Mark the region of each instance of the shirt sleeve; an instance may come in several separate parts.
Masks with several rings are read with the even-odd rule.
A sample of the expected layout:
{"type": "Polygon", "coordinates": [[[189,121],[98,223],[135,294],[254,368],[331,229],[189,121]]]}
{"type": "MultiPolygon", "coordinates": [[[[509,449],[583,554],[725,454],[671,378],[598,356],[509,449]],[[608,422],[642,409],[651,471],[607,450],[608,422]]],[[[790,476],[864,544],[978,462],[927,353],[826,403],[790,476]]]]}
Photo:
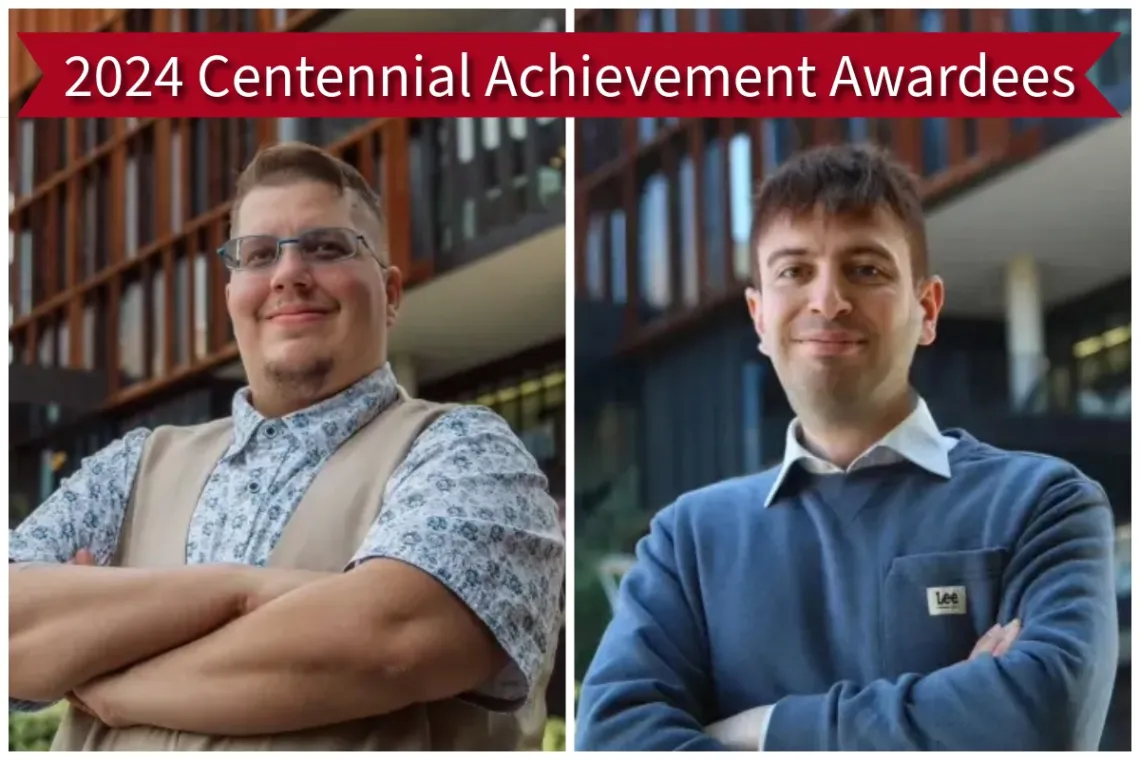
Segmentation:
{"type": "MultiPolygon", "coordinates": [[[[99,565],[108,565],[116,552],[121,526],[149,430],[141,428],[129,433],[83,461],[79,469],[72,475],[27,518],[9,533],[9,562],[63,564],[71,560],[80,549],[89,549],[99,565]]],[[[33,712],[47,708],[48,704],[9,699],[9,710],[20,712],[33,712]]]]}
{"type": "MultiPolygon", "coordinates": [[[[677,520],[678,502],[655,514],[648,535],[637,543],[635,564],[623,578],[613,616],[590,663],[581,688],[575,737],[577,751],[725,751],[729,747],[705,730],[716,712],[716,698],[708,651],[708,634],[699,597],[699,575],[691,558],[696,556],[693,533],[677,520]]],[[[756,746],[757,728],[752,724],[750,749],[756,746]]]]}
{"type": "Polygon", "coordinates": [[[101,566],[109,563],[117,548],[119,533],[149,430],[140,428],[129,433],[83,461],[76,473],[64,480],[60,487],[27,518],[9,533],[9,561],[14,563],[33,562],[64,563],[70,561],[80,549],[88,548],[101,566]]]}
{"type": "Polygon", "coordinates": [[[534,459],[502,418],[484,407],[464,406],[441,417],[421,434],[387,485],[384,507],[352,564],[379,557],[394,558],[415,566],[443,583],[485,623],[512,661],[507,668],[469,697],[489,709],[512,710],[521,706],[544,673],[555,648],[562,617],[562,586],[565,565],[564,545],[555,502],[547,492],[547,481],[534,459]]]}

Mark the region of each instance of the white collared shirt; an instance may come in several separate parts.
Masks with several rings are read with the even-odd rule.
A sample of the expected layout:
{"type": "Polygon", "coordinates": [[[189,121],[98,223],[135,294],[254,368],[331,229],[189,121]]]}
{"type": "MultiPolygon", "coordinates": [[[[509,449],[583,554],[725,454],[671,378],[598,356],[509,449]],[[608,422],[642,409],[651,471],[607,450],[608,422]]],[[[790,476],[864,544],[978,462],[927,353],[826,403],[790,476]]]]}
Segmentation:
{"type": "Polygon", "coordinates": [[[855,459],[845,470],[808,451],[801,441],[801,427],[798,419],[791,421],[787,431],[784,459],[765,501],[765,507],[771,505],[792,467],[798,463],[813,474],[844,474],[868,467],[888,465],[908,460],[928,471],[946,478],[950,477],[949,451],[957,444],[957,439],[941,434],[924,400],[919,398],[914,410],[906,419],[855,459]]]}

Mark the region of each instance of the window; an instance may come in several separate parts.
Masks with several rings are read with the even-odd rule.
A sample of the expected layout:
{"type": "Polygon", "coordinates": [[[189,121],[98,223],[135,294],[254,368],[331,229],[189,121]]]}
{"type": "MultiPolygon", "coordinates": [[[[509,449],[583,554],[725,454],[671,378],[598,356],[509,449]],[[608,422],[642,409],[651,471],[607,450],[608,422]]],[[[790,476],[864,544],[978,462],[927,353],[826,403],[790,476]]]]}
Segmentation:
{"type": "Polygon", "coordinates": [[[538,147],[538,197],[540,205],[543,209],[562,208],[565,182],[565,119],[550,117],[539,117],[533,121],[538,147]]]}
{"type": "MultiPolygon", "coordinates": [[[[150,377],[161,377],[165,372],[165,363],[166,349],[164,324],[166,324],[165,313],[165,280],[163,268],[158,264],[153,271],[150,279],[151,289],[151,310],[149,322],[151,328],[149,332],[151,345],[150,356],[151,363],[150,370],[150,377]]],[[[159,261],[155,257],[151,261],[159,261]]]]}
{"type": "Polygon", "coordinates": [[[690,156],[685,156],[681,162],[679,171],[681,214],[681,237],[682,297],[685,304],[691,306],[698,304],[701,287],[698,260],[699,252],[697,222],[697,209],[698,195],[696,186],[694,162],[690,156]]]}
{"type": "Polygon", "coordinates": [[[738,133],[731,139],[729,157],[731,227],[734,272],[738,280],[747,280],[751,274],[751,257],[749,245],[752,221],[752,162],[751,137],[746,133],[738,133]]]}
{"type": "Polygon", "coordinates": [[[20,120],[20,161],[19,165],[20,173],[20,180],[19,191],[21,195],[26,195],[31,193],[35,183],[35,121],[28,119],[20,120]]]}
{"type": "MultiPolygon", "coordinates": [[[[194,260],[194,357],[199,360],[207,356],[209,352],[210,295],[209,288],[209,254],[201,249],[194,260]]],[[[201,232],[198,232],[199,245],[202,246],[201,232]]]]}
{"type": "Polygon", "coordinates": [[[720,29],[721,32],[745,32],[744,17],[743,11],[738,9],[728,9],[719,11],[720,29]]]}
{"type": "Polygon", "coordinates": [[[611,298],[614,303],[623,304],[627,302],[627,249],[626,244],[627,236],[626,213],[619,209],[612,212],[610,216],[610,254],[611,276],[611,298]]]}
{"type": "Polygon", "coordinates": [[[923,173],[928,176],[935,174],[946,167],[949,162],[949,120],[945,118],[927,118],[922,120],[922,157],[923,173]]]}
{"type": "Polygon", "coordinates": [[[80,220],[81,232],[79,243],[82,261],[82,271],[85,277],[91,277],[103,268],[108,262],[110,199],[110,181],[107,161],[102,161],[93,165],[89,171],[82,176],[81,183],[82,196],[80,202],[82,216],[80,220]]]}
{"type": "Polygon", "coordinates": [[[495,117],[480,118],[480,128],[482,150],[480,172],[477,184],[483,195],[485,213],[487,218],[482,221],[485,228],[490,228],[507,222],[503,201],[504,195],[498,168],[499,151],[502,141],[501,119],[495,117]]]}
{"type": "Polygon", "coordinates": [[[845,142],[852,143],[866,143],[869,139],[869,120],[866,118],[849,118],[840,120],[842,137],[845,142]]]}
{"type": "MultiPolygon", "coordinates": [[[[207,122],[203,118],[191,121],[192,150],[190,152],[191,159],[190,176],[191,208],[191,218],[196,217],[204,213],[210,208],[209,175],[207,161],[211,154],[207,122]]],[[[192,19],[199,13],[204,15],[204,11],[191,11],[192,19]]]]}
{"type": "Polygon", "coordinates": [[[789,148],[791,128],[791,122],[787,119],[781,118],[779,119],[763,119],[762,124],[762,153],[763,169],[765,176],[770,175],[788,156],[790,152],[789,148]]]}
{"type": "Polygon", "coordinates": [[[48,367],[55,366],[56,354],[56,331],[54,325],[49,324],[41,329],[41,333],[38,337],[38,362],[41,366],[48,367]]]}
{"type": "Polygon", "coordinates": [[[530,184],[526,166],[526,142],[528,130],[528,120],[524,118],[512,117],[507,120],[507,130],[510,141],[510,145],[508,153],[508,171],[507,175],[514,198],[514,208],[520,211],[524,211],[528,209],[527,191],[530,184]]]}
{"type": "Polygon", "coordinates": [[[594,299],[601,299],[604,295],[605,263],[604,259],[605,251],[605,217],[601,214],[596,212],[590,215],[588,232],[586,242],[587,246],[586,265],[586,288],[588,296],[594,299]]]}
{"type": "Polygon", "coordinates": [[[119,320],[119,369],[124,384],[128,385],[143,379],[145,370],[144,353],[143,293],[141,283],[136,280],[125,285],[121,298],[119,320]]]}
{"type": "Polygon", "coordinates": [[[719,138],[713,137],[705,146],[702,182],[703,186],[703,201],[702,205],[706,254],[706,282],[713,291],[721,291],[725,285],[725,264],[728,243],[727,238],[724,190],[724,168],[725,158],[723,144],[719,138]]]}
{"type": "Polygon", "coordinates": [[[57,361],[60,367],[70,367],[70,331],[66,317],[62,317],[57,324],[57,338],[58,342],[57,355],[57,361]]]}
{"type": "Polygon", "coordinates": [[[88,299],[84,307],[83,320],[83,367],[88,370],[95,370],[105,366],[106,325],[100,297],[88,299]]]}
{"type": "Polygon", "coordinates": [[[640,238],[641,290],[643,303],[652,309],[663,310],[669,306],[670,300],[669,236],[668,219],[668,190],[667,181],[662,173],[655,173],[643,185],[638,223],[640,238]]]}
{"type": "Polygon", "coordinates": [[[180,229],[183,223],[182,200],[183,185],[182,156],[182,147],[181,130],[175,121],[171,134],[170,159],[170,198],[171,202],[170,215],[170,221],[171,229],[176,230],[180,229]]]}
{"type": "Polygon", "coordinates": [[[453,200],[457,191],[451,178],[453,174],[455,162],[450,150],[452,129],[456,123],[452,120],[433,120],[424,122],[425,137],[433,134],[436,147],[431,188],[434,220],[433,231],[435,238],[435,251],[440,252],[447,252],[453,249],[456,244],[454,226],[453,200]]]}
{"type": "Polygon", "coordinates": [[[184,244],[180,244],[175,253],[174,286],[174,364],[179,365],[187,365],[190,361],[190,349],[188,338],[190,333],[189,326],[190,315],[189,310],[191,301],[189,272],[190,266],[190,260],[185,251],[184,244]]]}
{"type": "Polygon", "coordinates": [[[30,229],[23,228],[20,234],[20,303],[21,313],[27,314],[34,306],[34,256],[33,235],[30,229]]]}
{"type": "Polygon", "coordinates": [[[763,367],[759,360],[753,359],[742,364],[741,386],[742,444],[742,472],[747,473],[759,472],[763,467],[762,431],[763,367]]]}
{"type": "MultiPolygon", "coordinates": [[[[460,176],[465,176],[467,167],[474,159],[475,153],[475,133],[474,120],[470,118],[456,118],[457,151],[456,155],[461,172],[460,176]]],[[[461,184],[459,191],[462,195],[461,206],[461,226],[463,241],[469,241],[475,238],[477,225],[476,206],[475,199],[469,195],[470,187],[465,187],[461,184]]]]}
{"type": "Polygon", "coordinates": [[[134,155],[128,155],[126,168],[124,208],[125,242],[125,257],[133,258],[138,255],[139,241],[139,229],[140,193],[138,157],[134,155]]]}
{"type": "MultiPolygon", "coordinates": [[[[435,168],[435,122],[428,120],[413,120],[409,126],[408,159],[411,205],[412,260],[420,261],[432,258],[436,232],[432,216],[439,211],[432,196],[435,168]]],[[[382,176],[384,172],[381,160],[381,166],[377,167],[377,175],[382,176]]]]}

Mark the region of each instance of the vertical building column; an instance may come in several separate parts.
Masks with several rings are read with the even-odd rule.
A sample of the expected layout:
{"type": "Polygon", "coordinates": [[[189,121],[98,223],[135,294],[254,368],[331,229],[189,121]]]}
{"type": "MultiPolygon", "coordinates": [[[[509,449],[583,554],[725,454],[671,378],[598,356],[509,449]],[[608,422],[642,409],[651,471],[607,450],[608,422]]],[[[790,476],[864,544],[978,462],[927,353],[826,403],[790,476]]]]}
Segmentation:
{"type": "MultiPolygon", "coordinates": [[[[1037,263],[1031,255],[1021,255],[1009,263],[1006,273],[1006,319],[1010,401],[1015,408],[1021,408],[1032,394],[1046,367],[1044,316],[1037,263]]],[[[1043,396],[1035,406],[1044,401],[1043,396]]]]}
{"type": "Polygon", "coordinates": [[[398,382],[410,396],[416,396],[418,389],[416,368],[413,358],[407,354],[396,354],[389,357],[389,361],[398,382]]]}

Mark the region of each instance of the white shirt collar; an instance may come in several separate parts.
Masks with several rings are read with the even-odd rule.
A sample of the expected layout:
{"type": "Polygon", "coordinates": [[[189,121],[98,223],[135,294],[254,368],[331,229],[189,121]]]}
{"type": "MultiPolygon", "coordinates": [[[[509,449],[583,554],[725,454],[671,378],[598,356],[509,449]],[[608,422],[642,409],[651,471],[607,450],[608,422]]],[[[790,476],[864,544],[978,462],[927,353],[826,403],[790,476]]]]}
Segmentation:
{"type": "Polygon", "coordinates": [[[817,474],[841,474],[872,466],[881,466],[907,460],[928,471],[944,478],[950,478],[949,452],[958,441],[940,432],[924,400],[919,398],[916,407],[906,419],[852,462],[846,471],[808,451],[800,441],[800,424],[798,419],[792,421],[787,430],[784,459],[766,499],[765,506],[770,506],[792,467],[798,463],[810,472],[817,474]]]}

